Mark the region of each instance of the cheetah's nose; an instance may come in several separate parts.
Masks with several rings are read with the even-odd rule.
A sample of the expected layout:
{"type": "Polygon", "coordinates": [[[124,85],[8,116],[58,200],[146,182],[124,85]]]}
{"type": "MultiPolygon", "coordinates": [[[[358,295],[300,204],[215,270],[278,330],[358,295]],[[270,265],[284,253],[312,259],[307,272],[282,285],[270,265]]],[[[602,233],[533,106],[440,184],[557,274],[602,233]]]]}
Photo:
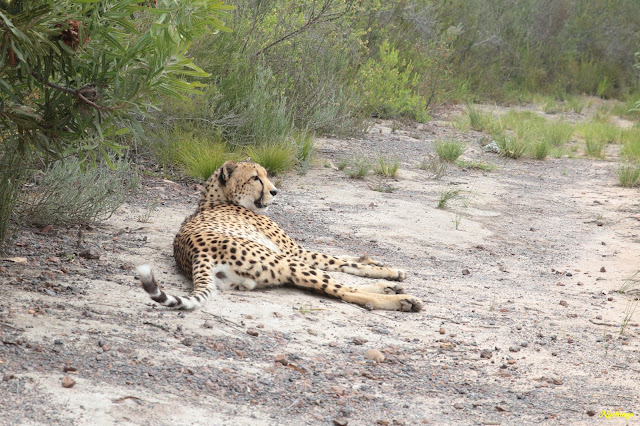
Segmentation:
{"type": "Polygon", "coordinates": [[[274,189],[270,190],[270,194],[273,196],[276,196],[278,192],[278,191],[275,187],[274,189]]]}

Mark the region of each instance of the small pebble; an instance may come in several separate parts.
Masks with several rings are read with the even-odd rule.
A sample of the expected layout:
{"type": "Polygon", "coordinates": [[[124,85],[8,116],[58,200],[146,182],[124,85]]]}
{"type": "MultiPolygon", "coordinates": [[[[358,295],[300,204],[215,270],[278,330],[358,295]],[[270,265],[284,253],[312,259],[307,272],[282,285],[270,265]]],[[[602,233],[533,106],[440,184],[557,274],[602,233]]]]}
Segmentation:
{"type": "Polygon", "coordinates": [[[444,328],[440,328],[439,330],[439,334],[444,335],[446,332],[444,328]]]}
{"type": "Polygon", "coordinates": [[[247,331],[247,335],[248,334],[255,337],[259,336],[259,332],[255,329],[248,329],[247,331]]]}
{"type": "Polygon", "coordinates": [[[606,272],[606,268],[604,266],[600,268],[600,272],[604,272],[602,273],[606,272]]]}
{"type": "Polygon", "coordinates": [[[567,307],[568,305],[568,303],[564,300],[562,300],[558,303],[562,306],[567,307]]]}
{"type": "Polygon", "coordinates": [[[64,376],[62,380],[62,386],[66,388],[71,388],[76,384],[75,380],[68,376],[64,376]]]}
{"type": "Polygon", "coordinates": [[[482,350],[480,354],[480,357],[484,359],[489,359],[493,356],[492,355],[491,351],[484,349],[486,350],[482,350]]]}

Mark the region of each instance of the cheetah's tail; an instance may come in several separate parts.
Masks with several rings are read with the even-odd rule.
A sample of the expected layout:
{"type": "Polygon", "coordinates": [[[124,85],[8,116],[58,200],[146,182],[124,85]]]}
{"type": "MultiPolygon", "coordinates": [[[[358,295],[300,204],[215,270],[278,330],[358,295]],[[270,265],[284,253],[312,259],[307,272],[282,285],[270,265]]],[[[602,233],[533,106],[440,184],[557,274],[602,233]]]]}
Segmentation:
{"type": "Polygon", "coordinates": [[[155,279],[150,265],[140,265],[137,269],[138,275],[144,289],[155,302],[156,302],[175,309],[192,310],[201,307],[207,299],[209,295],[209,291],[207,290],[203,293],[182,297],[169,295],[167,294],[160,288],[155,279]]]}

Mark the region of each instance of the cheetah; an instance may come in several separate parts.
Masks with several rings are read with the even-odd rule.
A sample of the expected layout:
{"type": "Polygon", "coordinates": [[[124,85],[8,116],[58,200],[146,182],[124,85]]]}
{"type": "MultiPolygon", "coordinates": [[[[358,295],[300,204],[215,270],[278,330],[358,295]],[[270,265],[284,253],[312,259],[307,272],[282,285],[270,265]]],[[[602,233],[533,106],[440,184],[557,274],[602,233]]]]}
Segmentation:
{"type": "Polygon", "coordinates": [[[288,284],[298,288],[312,290],[370,309],[420,312],[424,303],[417,298],[406,294],[400,285],[385,281],[355,288],[342,285],[325,272],[338,271],[364,277],[379,278],[391,281],[403,281],[406,277],[405,272],[383,266],[367,257],[335,257],[304,249],[294,241],[273,221],[264,214],[278,192],[262,166],[248,161],[241,162],[227,161],[206,182],[195,213],[185,219],[174,241],[174,254],[178,265],[193,282],[193,290],[189,296],[175,296],[165,293],[159,286],[149,265],[138,266],[138,275],[144,289],[155,302],[177,309],[192,310],[200,307],[219,290],[250,290],[288,284]]]}

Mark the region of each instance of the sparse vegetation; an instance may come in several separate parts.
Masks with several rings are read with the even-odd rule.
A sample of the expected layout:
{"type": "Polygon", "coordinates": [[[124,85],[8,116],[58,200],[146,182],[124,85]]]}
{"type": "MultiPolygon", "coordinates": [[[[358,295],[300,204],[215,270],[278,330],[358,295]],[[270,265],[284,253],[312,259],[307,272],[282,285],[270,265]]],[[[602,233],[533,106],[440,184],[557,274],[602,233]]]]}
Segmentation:
{"type": "Polygon", "coordinates": [[[355,179],[364,179],[368,175],[371,170],[371,164],[367,160],[361,159],[356,159],[349,169],[347,173],[350,178],[355,179]]]}
{"type": "Polygon", "coordinates": [[[440,209],[444,209],[446,208],[449,201],[455,198],[459,195],[461,191],[459,190],[445,190],[440,193],[436,207],[436,208],[440,209]]]}
{"type": "Polygon", "coordinates": [[[285,171],[292,169],[295,165],[298,157],[298,153],[295,146],[291,143],[287,142],[281,142],[279,143],[252,145],[245,147],[246,154],[255,162],[263,166],[268,172],[274,176],[285,171]]]}
{"type": "Polygon", "coordinates": [[[496,166],[492,164],[479,161],[475,161],[457,160],[455,164],[459,167],[467,169],[476,169],[484,171],[492,171],[496,169],[496,166]]]}
{"type": "Polygon", "coordinates": [[[399,168],[399,162],[394,160],[389,159],[384,157],[379,157],[375,170],[376,173],[382,176],[389,177],[395,177],[399,168]]]}
{"type": "Polygon", "coordinates": [[[640,186],[640,165],[627,163],[620,166],[617,171],[617,174],[620,185],[624,187],[633,187],[640,186]]]}
{"type": "Polygon", "coordinates": [[[463,144],[459,142],[450,140],[452,141],[440,141],[436,142],[434,146],[436,152],[441,160],[451,163],[455,162],[464,152],[465,149],[463,144]]]}
{"type": "Polygon", "coordinates": [[[392,193],[398,190],[398,188],[385,184],[380,184],[372,188],[375,191],[385,193],[392,193]]]}
{"type": "Polygon", "coordinates": [[[437,157],[424,158],[417,168],[425,171],[430,174],[431,179],[439,179],[443,177],[447,170],[448,164],[442,161],[437,157]]]}
{"type": "Polygon", "coordinates": [[[607,141],[599,139],[595,137],[587,136],[585,142],[585,155],[596,158],[601,159],[605,157],[605,148],[607,141]]]}

